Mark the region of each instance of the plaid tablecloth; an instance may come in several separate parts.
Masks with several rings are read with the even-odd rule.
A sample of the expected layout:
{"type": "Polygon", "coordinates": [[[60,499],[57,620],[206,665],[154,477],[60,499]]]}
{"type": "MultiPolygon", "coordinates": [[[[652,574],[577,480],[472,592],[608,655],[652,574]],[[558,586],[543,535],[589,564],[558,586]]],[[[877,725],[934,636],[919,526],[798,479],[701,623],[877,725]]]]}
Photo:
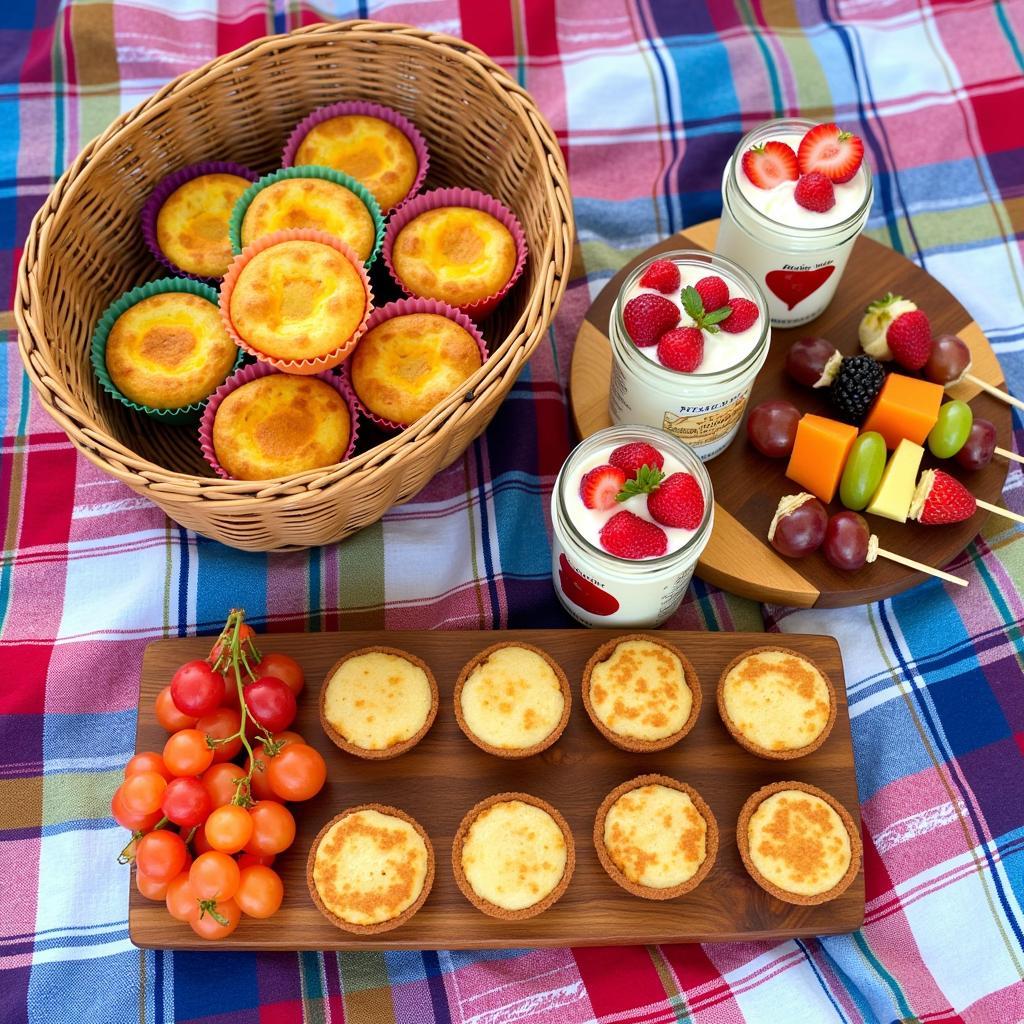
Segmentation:
{"type": "MultiPolygon", "coordinates": [[[[699,629],[763,628],[833,633],[843,645],[862,804],[868,904],[864,929],[854,935],[778,943],[530,951],[264,955],[139,953],[126,937],[127,874],[112,863],[125,837],[108,816],[109,800],[132,749],[139,660],[149,639],[213,630],[231,605],[244,604],[260,629],[569,626],[549,586],[547,495],[571,440],[564,388],[574,334],[588,304],[618,265],[665,234],[719,213],[719,171],[742,131],[778,113],[837,119],[861,132],[878,184],[868,233],[922,264],[960,298],[992,339],[1014,388],[1024,394],[1024,4],[847,0],[712,3],[611,0],[441,0],[332,6],[202,0],[55,3],[0,4],[0,298],[9,296],[27,224],[56,176],[86,140],[171,77],[259,35],[330,17],[372,16],[460,34],[484,48],[531,90],[556,130],[567,156],[579,233],[573,280],[554,327],[483,438],[413,501],[340,546],[299,554],[242,554],[189,534],[80,458],[31,397],[9,329],[0,348],[3,428],[0,480],[4,551],[0,575],[0,1019],[84,1022],[170,1021],[549,1022],[992,1022],[1024,1021],[1024,598],[1024,536],[996,519],[954,564],[971,582],[965,593],[927,584],[889,602],[831,613],[763,608],[695,583],[672,626],[699,629]]],[[[1020,467],[1009,474],[1005,503],[1024,511],[1020,467]]]]}

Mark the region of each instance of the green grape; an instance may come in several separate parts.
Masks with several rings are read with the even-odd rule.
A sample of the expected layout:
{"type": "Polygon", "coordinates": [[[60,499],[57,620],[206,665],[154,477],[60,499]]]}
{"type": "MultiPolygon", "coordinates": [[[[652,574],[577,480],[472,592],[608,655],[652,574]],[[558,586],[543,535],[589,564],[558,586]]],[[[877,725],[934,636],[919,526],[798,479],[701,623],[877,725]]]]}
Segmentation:
{"type": "Polygon", "coordinates": [[[887,451],[885,441],[880,433],[869,431],[860,435],[854,442],[845,466],[840,485],[840,499],[843,505],[854,511],[861,511],[867,506],[878,486],[885,468],[887,451]]]}
{"type": "Polygon", "coordinates": [[[944,459],[953,457],[964,445],[970,433],[973,422],[973,414],[969,405],[962,401],[954,400],[942,405],[936,422],[927,438],[928,447],[934,456],[944,459]]]}

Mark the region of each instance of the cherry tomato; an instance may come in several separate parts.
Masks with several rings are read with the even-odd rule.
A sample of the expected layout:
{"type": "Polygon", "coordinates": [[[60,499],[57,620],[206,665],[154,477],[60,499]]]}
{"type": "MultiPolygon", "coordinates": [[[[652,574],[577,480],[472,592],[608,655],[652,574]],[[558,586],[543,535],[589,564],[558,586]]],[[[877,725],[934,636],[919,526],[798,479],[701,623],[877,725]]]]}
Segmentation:
{"type": "Polygon", "coordinates": [[[121,798],[124,806],[131,814],[148,815],[160,809],[164,792],[168,784],[166,779],[157,772],[150,771],[137,773],[127,777],[120,787],[121,798]]]}
{"type": "MultiPolygon", "coordinates": [[[[243,623],[238,629],[239,644],[242,650],[246,650],[249,641],[255,637],[255,633],[251,626],[243,623]]],[[[219,636],[210,653],[209,660],[214,663],[219,659],[222,651],[222,646],[219,636]]]]}
{"type": "Polygon", "coordinates": [[[115,793],[111,802],[111,813],[116,822],[123,827],[131,831],[148,832],[154,828],[161,818],[161,813],[159,809],[149,814],[141,815],[129,810],[124,804],[120,787],[115,793]]]}
{"type": "Polygon", "coordinates": [[[207,840],[213,849],[232,854],[236,853],[243,849],[250,840],[253,830],[253,824],[249,811],[239,805],[229,804],[215,809],[207,819],[204,829],[207,840]]]}
{"type": "Polygon", "coordinates": [[[145,772],[155,772],[161,775],[167,781],[174,777],[166,767],[159,753],[146,751],[137,753],[127,763],[124,770],[124,778],[145,772]]]}
{"type": "MultiPolygon", "coordinates": [[[[255,769],[250,780],[251,796],[255,799],[272,799],[276,796],[270,786],[267,770],[271,759],[266,753],[264,745],[262,743],[254,745],[253,750],[256,761],[261,762],[263,767],[255,769]]],[[[293,743],[303,744],[305,742],[300,735],[291,731],[285,731],[274,735],[275,744],[282,744],[287,745],[293,743]]],[[[247,757],[245,764],[245,769],[247,773],[250,763],[247,757]]]]}
{"type": "Polygon", "coordinates": [[[190,884],[188,871],[184,871],[174,878],[167,886],[165,900],[169,914],[175,919],[181,921],[187,921],[198,914],[198,903],[190,884]]]}
{"type": "Polygon", "coordinates": [[[242,740],[240,735],[235,736],[239,732],[241,721],[240,713],[232,708],[222,707],[199,719],[196,724],[196,729],[217,740],[235,737],[228,742],[214,747],[213,762],[218,763],[228,761],[235,757],[242,748],[242,740]]]}
{"type": "MultiPolygon", "coordinates": [[[[237,712],[240,712],[240,705],[237,682],[232,671],[224,674],[225,682],[225,697],[222,706],[233,709],[237,712]]],[[[242,673],[243,685],[246,678],[248,678],[243,668],[242,673]]]]}
{"type": "Polygon", "coordinates": [[[263,656],[257,668],[260,675],[274,677],[284,681],[297,697],[302,691],[304,687],[304,673],[297,661],[285,654],[276,652],[272,652],[263,656]]]}
{"type": "Polygon", "coordinates": [[[302,801],[310,799],[322,789],[326,779],[326,763],[318,751],[306,744],[288,744],[275,757],[270,759],[267,769],[267,778],[274,795],[283,801],[302,801]]]}
{"type": "Polygon", "coordinates": [[[210,940],[219,940],[227,937],[232,934],[237,927],[241,917],[241,911],[236,902],[231,899],[216,903],[215,912],[228,923],[224,924],[217,921],[209,911],[199,910],[196,916],[189,919],[189,923],[194,932],[202,938],[210,940]]]}
{"type": "Polygon", "coordinates": [[[246,773],[239,765],[232,763],[215,763],[203,773],[202,782],[208,793],[211,801],[211,808],[216,808],[231,803],[236,793],[238,780],[244,779],[246,773]]]}
{"type": "Polygon", "coordinates": [[[243,695],[251,715],[259,727],[273,733],[286,729],[294,720],[297,709],[295,693],[281,680],[271,676],[262,676],[243,687],[243,695]]]}
{"type": "Polygon", "coordinates": [[[135,860],[137,869],[147,875],[151,881],[167,883],[182,871],[185,865],[188,851],[182,838],[178,833],[164,829],[159,829],[148,833],[140,838],[136,846],[135,860]]]}
{"type": "Polygon", "coordinates": [[[198,828],[193,835],[191,844],[197,856],[203,853],[209,852],[213,849],[206,838],[205,832],[205,828],[198,828]]]}
{"type": "Polygon", "coordinates": [[[220,707],[225,697],[225,681],[223,676],[215,672],[206,661],[194,660],[183,665],[175,673],[171,681],[171,695],[175,706],[184,713],[198,718],[210,713],[220,707]]]}
{"type": "Polygon", "coordinates": [[[168,785],[163,795],[162,812],[169,820],[187,832],[205,821],[213,808],[209,793],[203,783],[195,777],[183,777],[172,780],[168,785]]]}
{"type": "Polygon", "coordinates": [[[200,899],[232,899],[238,887],[240,876],[240,871],[236,861],[228,855],[220,851],[213,850],[200,854],[194,861],[189,872],[189,881],[196,897],[200,899]]]}
{"type": "Polygon", "coordinates": [[[235,900],[244,914],[256,918],[268,918],[278,911],[281,905],[284,893],[283,884],[279,875],[268,866],[254,865],[243,869],[240,874],[239,886],[235,896],[235,900]]]}
{"type": "Polygon", "coordinates": [[[193,776],[201,774],[209,767],[213,760],[214,751],[207,746],[205,734],[194,728],[177,731],[168,738],[163,751],[163,758],[169,770],[176,776],[193,776]]]}
{"type": "Polygon", "coordinates": [[[171,693],[171,689],[169,685],[163,688],[158,695],[155,702],[155,710],[157,721],[167,732],[171,733],[193,727],[197,719],[179,710],[174,703],[171,693]]]}
{"type": "Polygon", "coordinates": [[[274,800],[259,800],[249,811],[253,826],[252,834],[245,848],[245,852],[260,854],[278,854],[287,849],[294,840],[296,828],[294,817],[284,805],[274,800]]]}
{"type": "Polygon", "coordinates": [[[147,899],[155,901],[162,901],[165,899],[168,886],[168,882],[158,882],[151,879],[141,871],[136,870],[135,875],[137,888],[141,895],[147,899]]]}
{"type": "Polygon", "coordinates": [[[272,854],[256,854],[248,852],[243,852],[237,858],[237,862],[241,870],[256,865],[271,867],[276,860],[276,856],[272,854]]]}

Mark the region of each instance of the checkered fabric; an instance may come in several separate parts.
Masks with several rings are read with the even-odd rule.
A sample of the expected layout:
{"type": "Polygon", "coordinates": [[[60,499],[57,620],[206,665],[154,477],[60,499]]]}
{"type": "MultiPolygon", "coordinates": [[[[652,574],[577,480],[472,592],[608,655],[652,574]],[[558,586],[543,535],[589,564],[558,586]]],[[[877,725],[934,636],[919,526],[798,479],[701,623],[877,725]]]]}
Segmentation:
{"type": "MultiPolygon", "coordinates": [[[[744,0],[704,4],[674,0],[430,0],[333,6],[245,0],[11,1],[0,6],[0,302],[10,295],[27,224],[54,180],[83,143],[170,78],[255,37],[330,17],[370,16],[459,34],[481,46],[531,91],[556,130],[568,161],[579,234],[571,284],[554,326],[484,436],[412,501],[340,546],[294,554],[242,554],[190,534],[80,458],[31,397],[9,329],[0,348],[3,430],[0,479],[4,555],[0,566],[0,1016],[2,1021],[374,1022],[488,1024],[579,1022],[990,1022],[1024,1021],[1024,613],[1023,532],[996,518],[953,565],[971,584],[957,594],[932,582],[884,603],[833,612],[761,608],[696,582],[671,626],[696,629],[782,629],[835,634],[843,647],[861,794],[868,903],[864,928],[854,935],[773,943],[529,951],[330,954],[139,953],[127,940],[128,873],[113,865],[125,835],[109,818],[109,801],[133,747],[138,664],[149,639],[215,630],[230,605],[244,604],[260,630],[569,625],[550,588],[547,495],[571,441],[564,389],[572,342],[587,306],[618,265],[666,234],[718,214],[720,170],[741,133],[768,116],[797,113],[850,125],[863,136],[878,185],[868,233],[920,263],[959,297],[992,339],[1013,388],[1024,394],[1024,4],[895,0],[744,0]]],[[[1024,512],[1024,476],[1014,467],[1003,500],[1024,512]]]]}

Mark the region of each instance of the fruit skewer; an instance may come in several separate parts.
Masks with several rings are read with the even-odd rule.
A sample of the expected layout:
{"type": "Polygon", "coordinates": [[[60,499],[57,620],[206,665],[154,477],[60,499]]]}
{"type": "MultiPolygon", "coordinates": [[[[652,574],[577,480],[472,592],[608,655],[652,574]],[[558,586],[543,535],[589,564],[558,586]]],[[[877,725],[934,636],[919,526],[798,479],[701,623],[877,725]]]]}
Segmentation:
{"type": "Polygon", "coordinates": [[[921,474],[912,498],[909,510],[909,517],[925,525],[942,525],[961,522],[971,517],[979,507],[1010,520],[1024,524],[1024,516],[977,498],[959,481],[941,470],[926,470],[921,474]]]}

